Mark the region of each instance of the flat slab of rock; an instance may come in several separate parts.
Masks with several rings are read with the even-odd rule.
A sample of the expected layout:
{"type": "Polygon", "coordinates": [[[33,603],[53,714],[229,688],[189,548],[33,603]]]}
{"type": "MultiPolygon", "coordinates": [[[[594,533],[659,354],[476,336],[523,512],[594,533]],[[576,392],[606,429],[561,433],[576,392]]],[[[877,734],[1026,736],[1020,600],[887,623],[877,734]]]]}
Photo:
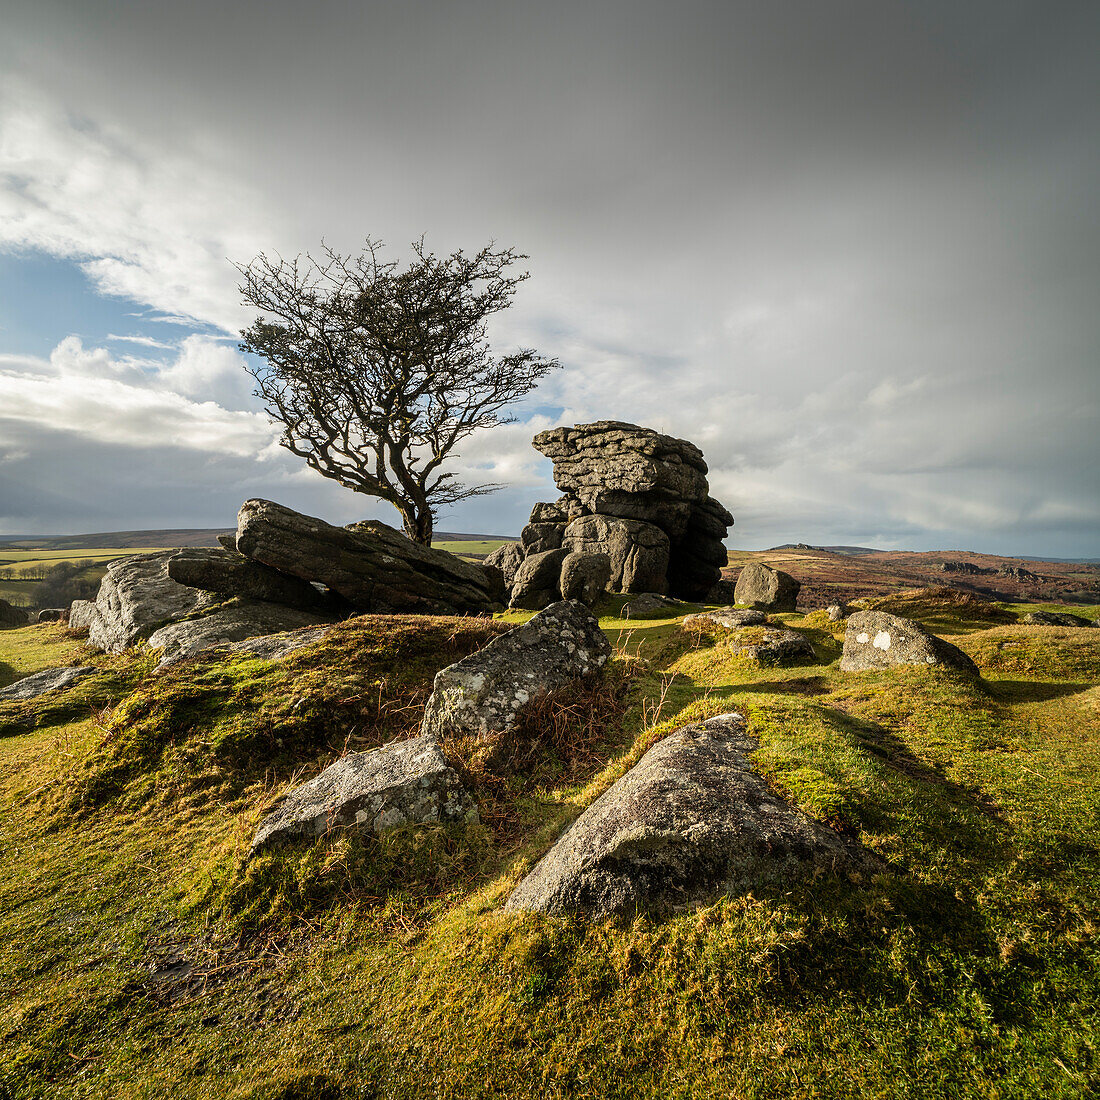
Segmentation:
{"type": "Polygon", "coordinates": [[[360,610],[379,612],[403,611],[442,614],[488,613],[498,604],[496,584],[483,569],[444,551],[417,544],[389,526],[373,520],[342,529],[266,500],[255,499],[244,502],[238,515],[237,548],[245,556],[302,579],[321,582],[360,610]]]}
{"type": "Polygon", "coordinates": [[[313,779],[291,791],[272,814],[262,821],[251,844],[250,856],[276,842],[299,836],[319,836],[335,828],[352,826],[376,833],[408,823],[431,823],[477,821],[476,805],[445,758],[438,740],[429,734],[391,743],[373,751],[348,754],[335,762],[313,779]]]}
{"type": "Polygon", "coordinates": [[[0,691],[0,701],[24,701],[50,692],[68,689],[85,678],[96,675],[97,669],[83,666],[61,668],[44,670],[21,679],[0,691]]]}
{"type": "Polygon", "coordinates": [[[1081,616],[1065,613],[1039,612],[1030,612],[1021,618],[1021,623],[1027,625],[1052,626],[1075,628],[1095,626],[1094,622],[1081,616]]]}
{"type": "Polygon", "coordinates": [[[679,729],[653,746],[629,772],[589,806],[510,895],[506,910],[532,910],[554,915],[580,913],[596,920],[616,914],[632,915],[637,910],[669,910],[825,873],[867,877],[885,868],[877,856],[783,801],[752,768],[751,755],[757,746],[740,714],[731,713],[679,729]]]}
{"type": "Polygon", "coordinates": [[[180,584],[229,597],[237,597],[281,604],[304,610],[318,609],[326,598],[317,588],[307,581],[245,557],[234,550],[198,548],[189,548],[180,551],[168,560],[167,568],[169,577],[180,584]]]}
{"type": "Polygon", "coordinates": [[[735,602],[761,610],[777,612],[782,611],[795,611],[800,582],[785,572],[774,569],[761,562],[751,562],[742,569],[735,586],[735,602]]]}
{"type": "Polygon", "coordinates": [[[844,671],[880,670],[904,665],[950,668],[976,676],[980,673],[971,658],[953,645],[933,635],[917,622],[880,611],[859,611],[848,618],[840,667],[844,671]]]}
{"type": "MultiPolygon", "coordinates": [[[[89,643],[93,648],[110,653],[118,653],[146,637],[162,625],[206,609],[218,602],[211,594],[180,584],[170,578],[167,568],[168,562],[178,551],[170,550],[159,553],[129,557],[109,563],[96,598],[94,612],[89,617],[89,643]]],[[[70,611],[70,626],[77,626],[70,611]]]]}
{"type": "Polygon", "coordinates": [[[164,669],[207,649],[249,639],[317,625],[325,620],[312,613],[271,603],[245,602],[224,607],[197,618],[172,623],[157,630],[148,639],[149,647],[163,650],[157,669],[164,669]]]}
{"type": "Polygon", "coordinates": [[[753,609],[740,609],[732,607],[726,607],[687,616],[682,623],[685,628],[704,629],[722,628],[731,630],[746,626],[760,625],[768,622],[765,612],[753,609]]]}
{"type": "Polygon", "coordinates": [[[600,670],[612,653],[611,646],[589,609],[577,601],[560,601],[546,608],[526,623],[494,639],[488,645],[436,674],[421,729],[426,734],[487,739],[506,732],[514,726],[518,712],[528,703],[560,689],[578,677],[600,670]]]}

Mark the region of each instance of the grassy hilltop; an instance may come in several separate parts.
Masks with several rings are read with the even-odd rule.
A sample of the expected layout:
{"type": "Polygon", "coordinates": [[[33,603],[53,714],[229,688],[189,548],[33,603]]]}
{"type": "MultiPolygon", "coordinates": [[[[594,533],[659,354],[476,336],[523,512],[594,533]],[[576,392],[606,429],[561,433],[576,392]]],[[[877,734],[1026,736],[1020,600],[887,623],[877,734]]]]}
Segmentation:
{"type": "Polygon", "coordinates": [[[965,649],[982,668],[982,684],[928,670],[842,675],[837,666],[843,627],[817,612],[779,616],[814,643],[815,663],[766,669],[731,655],[722,638],[683,633],[675,619],[628,623],[610,600],[600,621],[618,650],[606,677],[530,714],[522,731],[490,753],[473,743],[448,744],[482,807],[481,825],[400,829],[378,838],[341,834],[288,845],[243,864],[252,830],[279,793],[349,749],[365,748],[415,730],[435,670],[483,644],[512,620],[360,616],[280,665],[250,658],[200,659],[155,677],[145,655],[93,656],[78,637],[53,624],[0,632],[0,687],[35,670],[81,660],[101,673],[37,704],[0,705],[0,1097],[230,1097],[254,1100],[372,1097],[1082,1097],[1100,1087],[1100,630],[1021,627],[1015,606],[931,599],[898,606],[965,649]],[[501,914],[507,893],[567,824],[657,739],[686,720],[739,708],[760,744],[756,766],[792,803],[877,850],[893,871],[860,888],[818,880],[781,893],[762,891],[666,918],[596,924],[501,914]]]}

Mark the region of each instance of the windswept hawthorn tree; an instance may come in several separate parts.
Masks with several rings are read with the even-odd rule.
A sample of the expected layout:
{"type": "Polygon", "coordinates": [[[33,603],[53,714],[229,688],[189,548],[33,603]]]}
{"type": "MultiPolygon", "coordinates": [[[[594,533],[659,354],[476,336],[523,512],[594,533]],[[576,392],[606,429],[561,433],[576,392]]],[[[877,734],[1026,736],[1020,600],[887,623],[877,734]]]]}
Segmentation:
{"type": "Polygon", "coordinates": [[[380,243],[369,239],[359,257],[345,256],[323,245],[321,258],[272,259],[262,253],[247,266],[240,266],[242,300],[262,314],[242,335],[241,350],[258,356],[246,363],[270,415],[282,425],[281,445],[305,460],[311,468],[351,489],[388,501],[400,512],[406,535],[418,543],[431,544],[435,516],[439,507],[496,490],[497,484],[466,485],[443,466],[461,441],[477,430],[515,420],[501,412],[533,389],[559,363],[525,348],[508,355],[494,356],[486,336],[489,317],[507,308],[528,272],[510,275],[507,269],[527,256],[491,245],[468,257],[461,249],[442,259],[425,250],[423,239],[413,245],[414,258],[406,268],[380,258],[380,243]]]}

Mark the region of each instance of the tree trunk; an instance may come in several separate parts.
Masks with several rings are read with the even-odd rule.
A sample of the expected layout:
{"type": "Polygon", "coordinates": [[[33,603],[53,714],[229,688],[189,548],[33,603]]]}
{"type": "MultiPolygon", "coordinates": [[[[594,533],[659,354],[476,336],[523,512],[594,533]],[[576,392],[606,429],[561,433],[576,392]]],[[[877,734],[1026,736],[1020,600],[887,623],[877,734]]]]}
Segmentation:
{"type": "Polygon", "coordinates": [[[433,533],[433,516],[430,508],[426,508],[421,512],[414,506],[401,509],[404,533],[413,541],[427,546],[431,545],[433,533]]]}

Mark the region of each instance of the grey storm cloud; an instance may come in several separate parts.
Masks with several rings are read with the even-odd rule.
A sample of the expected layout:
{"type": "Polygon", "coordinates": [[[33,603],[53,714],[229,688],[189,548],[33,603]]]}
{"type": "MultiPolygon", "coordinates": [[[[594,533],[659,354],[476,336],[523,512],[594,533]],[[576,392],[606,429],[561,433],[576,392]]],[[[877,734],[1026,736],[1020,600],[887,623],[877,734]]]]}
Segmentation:
{"type": "MultiPolygon", "coordinates": [[[[35,125],[51,135],[52,158],[19,154],[7,243],[74,256],[105,290],[231,330],[241,323],[230,265],[266,248],[293,254],[321,240],[351,250],[368,233],[399,249],[423,232],[437,250],[498,240],[529,252],[532,277],[496,335],[559,356],[566,368],[541,388],[521,424],[476,442],[464,457],[510,487],[445,519],[447,527],[517,530],[531,501],[547,494],[546,471],[526,445],[548,408],[565,421],[611,417],[651,424],[704,446],[716,491],[738,517],[732,543],[756,547],[786,539],[1068,554],[1100,554],[1098,256],[1100,9],[1095,3],[858,2],[290,4],[9,2],[0,65],[22,103],[23,150],[34,145],[35,125]],[[102,190],[69,172],[71,149],[101,168],[102,190]]],[[[87,442],[108,481],[117,443],[87,442]]]]}

